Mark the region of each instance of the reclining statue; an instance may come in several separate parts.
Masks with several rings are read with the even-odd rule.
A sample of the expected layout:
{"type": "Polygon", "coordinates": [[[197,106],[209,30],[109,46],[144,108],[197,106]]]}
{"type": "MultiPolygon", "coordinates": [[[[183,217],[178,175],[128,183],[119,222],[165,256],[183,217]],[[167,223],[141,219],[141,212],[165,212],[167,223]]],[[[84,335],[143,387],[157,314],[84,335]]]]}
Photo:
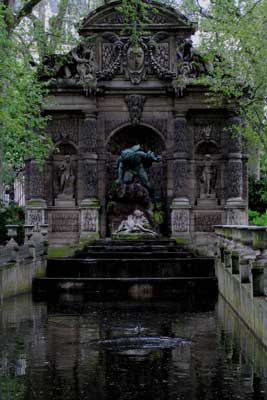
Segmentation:
{"type": "Polygon", "coordinates": [[[149,181],[148,171],[151,166],[153,162],[159,162],[162,158],[151,151],[146,152],[142,150],[140,145],[136,145],[132,147],[123,150],[117,162],[118,172],[118,177],[117,182],[119,183],[128,184],[134,182],[134,177],[138,177],[141,183],[148,191],[149,195],[152,200],[154,199],[154,190],[149,181]]]}
{"type": "Polygon", "coordinates": [[[153,236],[157,236],[158,234],[151,229],[150,230],[150,225],[148,220],[145,216],[143,212],[139,210],[135,210],[132,214],[127,217],[127,219],[122,221],[119,226],[115,233],[116,234],[122,233],[123,234],[139,233],[142,234],[146,233],[153,236]]]}

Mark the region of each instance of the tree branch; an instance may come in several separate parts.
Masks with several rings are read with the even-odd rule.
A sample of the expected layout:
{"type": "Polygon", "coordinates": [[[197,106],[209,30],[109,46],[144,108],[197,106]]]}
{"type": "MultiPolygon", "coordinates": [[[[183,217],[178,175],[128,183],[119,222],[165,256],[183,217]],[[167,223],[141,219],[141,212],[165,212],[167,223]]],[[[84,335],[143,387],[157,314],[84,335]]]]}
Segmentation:
{"type": "Polygon", "coordinates": [[[24,5],[18,12],[15,17],[15,26],[19,26],[18,25],[22,19],[32,13],[33,8],[41,2],[41,0],[28,0],[24,5]]]}

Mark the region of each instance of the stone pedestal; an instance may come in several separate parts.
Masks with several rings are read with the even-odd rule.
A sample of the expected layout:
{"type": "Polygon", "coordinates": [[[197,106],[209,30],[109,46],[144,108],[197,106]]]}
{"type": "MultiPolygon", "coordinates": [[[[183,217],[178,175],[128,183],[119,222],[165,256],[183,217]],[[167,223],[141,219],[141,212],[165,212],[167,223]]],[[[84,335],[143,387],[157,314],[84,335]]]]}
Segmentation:
{"type": "Polygon", "coordinates": [[[39,168],[34,160],[28,160],[26,166],[27,171],[26,190],[26,198],[29,200],[26,202],[25,213],[25,221],[26,225],[33,225],[33,230],[35,231],[39,230],[40,224],[47,224],[47,203],[45,199],[44,180],[44,171],[39,168]]]}
{"type": "Polygon", "coordinates": [[[74,196],[63,194],[65,193],[60,193],[55,200],[55,206],[58,207],[74,207],[75,205],[75,201],[73,197],[74,196]]]}
{"type": "Polygon", "coordinates": [[[177,198],[173,200],[171,207],[171,225],[172,237],[180,238],[179,237],[187,239],[189,238],[190,230],[190,209],[191,207],[188,199],[186,198],[177,198]]]}
{"type": "Polygon", "coordinates": [[[79,240],[80,230],[80,210],[76,207],[49,207],[48,212],[48,231],[49,229],[48,236],[49,242],[54,246],[64,246],[77,244],[79,240]]]}
{"type": "Polygon", "coordinates": [[[99,216],[100,204],[98,198],[89,198],[91,199],[86,199],[82,201],[80,205],[81,217],[81,227],[80,242],[85,242],[88,240],[95,239],[99,238],[99,216]]]}
{"type": "Polygon", "coordinates": [[[217,206],[218,205],[218,201],[215,193],[211,193],[213,194],[201,194],[199,199],[197,201],[198,206],[203,207],[207,207],[207,208],[211,207],[212,208],[217,206]]]}
{"type": "Polygon", "coordinates": [[[33,230],[38,230],[40,226],[40,225],[48,223],[47,222],[47,204],[45,200],[41,199],[34,199],[29,201],[26,205],[25,210],[26,223],[27,225],[31,225],[33,226],[33,230]]]}
{"type": "Polygon", "coordinates": [[[229,198],[226,203],[225,207],[226,213],[226,224],[229,225],[247,225],[248,223],[246,204],[243,199],[239,197],[240,198],[229,198]]]}

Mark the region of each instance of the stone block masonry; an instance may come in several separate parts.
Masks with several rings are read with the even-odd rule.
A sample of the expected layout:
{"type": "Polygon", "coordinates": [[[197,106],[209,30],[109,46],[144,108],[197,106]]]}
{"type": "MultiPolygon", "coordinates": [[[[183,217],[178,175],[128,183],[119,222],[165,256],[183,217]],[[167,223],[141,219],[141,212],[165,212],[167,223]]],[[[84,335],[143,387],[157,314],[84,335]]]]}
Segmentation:
{"type": "Polygon", "coordinates": [[[28,292],[30,292],[32,288],[32,282],[34,278],[45,276],[47,260],[47,242],[39,240],[41,241],[28,241],[20,247],[15,242],[0,247],[0,303],[6,298],[28,292]]]}
{"type": "Polygon", "coordinates": [[[264,285],[264,271],[267,266],[267,231],[266,227],[247,226],[237,226],[224,225],[215,227],[215,231],[217,239],[216,273],[218,280],[218,290],[239,316],[252,331],[265,347],[267,347],[267,298],[264,285]]]}

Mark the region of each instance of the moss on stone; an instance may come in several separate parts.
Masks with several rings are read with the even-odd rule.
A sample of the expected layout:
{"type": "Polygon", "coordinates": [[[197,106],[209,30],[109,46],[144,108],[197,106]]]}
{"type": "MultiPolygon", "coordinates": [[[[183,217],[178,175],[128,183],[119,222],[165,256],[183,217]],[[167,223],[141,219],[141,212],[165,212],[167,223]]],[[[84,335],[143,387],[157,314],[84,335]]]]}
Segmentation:
{"type": "Polygon", "coordinates": [[[68,246],[53,247],[49,247],[48,250],[48,258],[57,258],[70,257],[74,256],[75,252],[78,248],[78,246],[73,246],[68,245],[68,246]]]}
{"type": "Polygon", "coordinates": [[[157,237],[151,235],[145,234],[131,233],[133,234],[113,234],[112,237],[113,240],[145,240],[147,239],[151,240],[155,239],[155,240],[159,239],[158,235],[157,237]]]}
{"type": "Polygon", "coordinates": [[[3,265],[0,267],[0,271],[6,270],[9,269],[16,267],[16,262],[10,262],[8,263],[7,263],[3,265]]]}
{"type": "Polygon", "coordinates": [[[28,201],[26,205],[27,208],[34,207],[40,207],[44,208],[44,203],[42,201],[34,200],[30,200],[32,201],[28,201]]]}
{"type": "Polygon", "coordinates": [[[91,235],[85,236],[80,238],[80,241],[78,250],[83,250],[91,244],[96,240],[98,240],[100,238],[99,233],[96,233],[91,235]]]}
{"type": "Polygon", "coordinates": [[[83,208],[98,209],[100,208],[100,204],[99,200],[95,198],[92,198],[85,201],[81,204],[82,209],[83,208]]]}
{"type": "Polygon", "coordinates": [[[185,237],[178,236],[174,237],[174,238],[177,244],[184,244],[184,245],[189,243],[189,239],[185,237]]]}

